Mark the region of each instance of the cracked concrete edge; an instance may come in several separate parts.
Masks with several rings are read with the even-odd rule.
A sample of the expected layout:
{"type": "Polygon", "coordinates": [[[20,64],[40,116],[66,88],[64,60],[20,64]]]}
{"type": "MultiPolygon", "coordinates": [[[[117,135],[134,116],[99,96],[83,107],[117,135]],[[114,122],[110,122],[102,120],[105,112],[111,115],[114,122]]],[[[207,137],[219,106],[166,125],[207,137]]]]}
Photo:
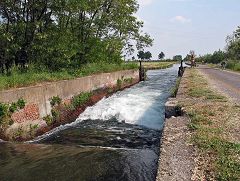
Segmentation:
{"type": "MultiPolygon", "coordinates": [[[[195,148],[189,143],[190,136],[190,132],[188,129],[188,124],[190,120],[186,114],[180,117],[176,117],[166,118],[162,136],[161,141],[159,162],[159,166],[157,175],[156,180],[159,181],[165,181],[172,180],[170,181],[189,180],[196,180],[196,158],[197,156],[195,148]]],[[[174,100],[175,106],[177,105],[179,99],[183,98],[185,93],[184,90],[185,87],[184,82],[186,78],[186,74],[185,73],[181,79],[179,87],[176,98],[174,100]]],[[[166,105],[172,104],[173,100],[170,98],[166,104],[166,105]]]]}

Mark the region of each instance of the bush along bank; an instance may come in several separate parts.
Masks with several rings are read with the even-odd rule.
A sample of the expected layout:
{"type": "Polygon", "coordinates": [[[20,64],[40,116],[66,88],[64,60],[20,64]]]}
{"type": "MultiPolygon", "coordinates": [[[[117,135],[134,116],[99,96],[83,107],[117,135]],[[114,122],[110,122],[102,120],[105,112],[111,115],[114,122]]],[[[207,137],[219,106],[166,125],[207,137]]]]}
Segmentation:
{"type": "Polygon", "coordinates": [[[37,111],[30,112],[33,110],[32,106],[26,105],[25,107],[26,102],[21,98],[17,103],[6,104],[4,103],[0,103],[0,139],[8,141],[27,141],[32,139],[45,133],[58,126],[75,121],[78,117],[87,107],[92,106],[99,101],[104,97],[110,96],[117,91],[119,91],[138,83],[139,79],[127,78],[122,77],[122,78],[117,80],[116,84],[111,86],[105,87],[95,90],[91,92],[83,92],[68,99],[62,99],[57,95],[53,97],[49,100],[51,105],[51,114],[48,115],[42,118],[39,117],[39,114],[34,113],[37,111]],[[22,113],[29,114],[29,120],[21,120],[17,119],[22,113]]]}
{"type": "MultiPolygon", "coordinates": [[[[10,126],[14,124],[12,117],[13,116],[15,112],[20,111],[25,108],[25,105],[26,103],[24,99],[20,99],[16,102],[15,102],[8,104],[4,103],[0,103],[0,138],[6,138],[4,133],[6,129],[10,126]]],[[[17,132],[15,136],[17,139],[17,132]]]]}

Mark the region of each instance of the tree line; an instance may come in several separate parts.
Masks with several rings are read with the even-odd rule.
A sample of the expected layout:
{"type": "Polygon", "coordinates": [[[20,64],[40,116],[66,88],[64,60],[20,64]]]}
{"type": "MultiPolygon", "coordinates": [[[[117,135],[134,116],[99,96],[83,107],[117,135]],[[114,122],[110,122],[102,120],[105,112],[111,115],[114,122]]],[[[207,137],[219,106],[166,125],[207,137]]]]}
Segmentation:
{"type": "Polygon", "coordinates": [[[141,50],[152,45],[153,39],[147,34],[142,32],[143,23],[134,16],[139,7],[137,0],[105,0],[1,0],[0,5],[0,71],[3,73],[10,72],[12,67],[15,66],[24,69],[28,66],[32,66],[36,69],[45,69],[53,71],[69,68],[77,68],[84,64],[96,62],[121,63],[122,57],[131,55],[135,49],[141,50]]]}
{"type": "MultiPolygon", "coordinates": [[[[137,56],[139,60],[149,60],[147,61],[151,60],[152,56],[152,53],[150,51],[146,51],[142,50],[138,52],[137,56]]],[[[158,56],[159,61],[160,60],[163,60],[165,56],[166,55],[162,52],[160,52],[158,56]]],[[[132,60],[133,61],[137,60],[136,59],[133,55],[132,60]]]]}
{"type": "Polygon", "coordinates": [[[222,63],[220,62],[225,62],[227,67],[228,68],[240,71],[240,26],[238,26],[238,28],[234,31],[232,35],[226,37],[226,46],[224,51],[222,50],[215,51],[215,52],[211,54],[207,54],[202,56],[199,56],[196,60],[200,62],[210,63],[217,64],[222,63]]]}

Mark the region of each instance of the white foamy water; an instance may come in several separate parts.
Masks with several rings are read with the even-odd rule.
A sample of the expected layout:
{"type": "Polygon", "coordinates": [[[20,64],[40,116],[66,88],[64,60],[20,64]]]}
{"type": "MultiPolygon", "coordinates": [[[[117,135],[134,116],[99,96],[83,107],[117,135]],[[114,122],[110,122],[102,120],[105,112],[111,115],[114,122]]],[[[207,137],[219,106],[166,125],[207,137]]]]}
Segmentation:
{"type": "Polygon", "coordinates": [[[75,122],[66,125],[62,125],[39,137],[32,141],[38,141],[50,135],[66,129],[70,127],[74,127],[84,120],[92,120],[107,121],[113,118],[118,120],[120,122],[125,122],[131,124],[136,124],[144,126],[155,129],[162,129],[165,116],[165,110],[164,105],[166,101],[170,94],[170,89],[174,86],[177,76],[177,72],[179,65],[175,65],[171,68],[160,70],[152,70],[147,72],[148,80],[135,85],[130,88],[124,90],[116,93],[110,97],[103,99],[93,106],[86,109],[79,117],[75,122]]]}
{"type": "Polygon", "coordinates": [[[176,78],[177,72],[176,66],[170,69],[162,70],[156,70],[148,71],[148,80],[140,83],[130,88],[123,91],[119,92],[108,98],[102,100],[92,107],[87,108],[79,117],[76,121],[79,122],[90,119],[91,120],[101,120],[106,121],[113,118],[117,119],[119,121],[123,121],[127,123],[133,124],[137,124],[145,126],[150,128],[161,129],[163,125],[164,117],[164,104],[166,99],[169,95],[170,88],[174,85],[176,78]]]}

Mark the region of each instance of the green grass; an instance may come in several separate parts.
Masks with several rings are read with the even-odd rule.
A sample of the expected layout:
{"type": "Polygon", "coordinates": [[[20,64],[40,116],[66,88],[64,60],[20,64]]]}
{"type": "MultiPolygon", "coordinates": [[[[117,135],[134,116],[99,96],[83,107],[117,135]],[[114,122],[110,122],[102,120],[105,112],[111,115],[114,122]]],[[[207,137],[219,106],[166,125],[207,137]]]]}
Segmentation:
{"type": "Polygon", "coordinates": [[[30,68],[27,72],[22,73],[19,71],[15,69],[13,70],[11,75],[10,76],[2,75],[0,77],[0,90],[22,87],[32,85],[34,85],[38,83],[55,81],[60,80],[67,80],[76,78],[90,75],[100,73],[112,72],[116,71],[132,69],[137,69],[138,65],[135,63],[110,64],[104,63],[91,63],[93,64],[88,64],[84,66],[79,69],[63,70],[58,72],[42,71],[41,72],[30,68]]]}
{"type": "Polygon", "coordinates": [[[143,67],[148,70],[157,69],[165,69],[170,67],[174,65],[176,62],[142,62],[143,67]]]}
{"type": "MultiPolygon", "coordinates": [[[[204,156],[209,162],[206,169],[205,176],[207,177],[212,174],[207,171],[213,171],[215,179],[221,181],[235,181],[240,180],[240,162],[239,158],[240,152],[240,144],[228,141],[224,135],[226,135],[226,130],[228,120],[231,114],[228,110],[235,109],[235,107],[230,107],[227,109],[226,101],[225,97],[209,89],[206,80],[194,70],[190,70],[190,74],[188,78],[188,95],[194,97],[194,99],[199,98],[199,102],[193,105],[189,105],[187,108],[187,114],[190,118],[190,122],[187,127],[192,131],[191,142],[199,148],[201,152],[204,156]],[[202,102],[201,98],[204,98],[202,102]]],[[[236,110],[232,112],[236,112],[236,110]]]]}
{"type": "Polygon", "coordinates": [[[209,100],[220,101],[224,102],[226,101],[226,97],[223,96],[218,93],[215,92],[209,89],[208,84],[204,78],[200,75],[197,75],[195,70],[191,70],[189,78],[189,86],[188,92],[187,92],[189,96],[199,98],[203,97],[204,99],[209,100]]]}
{"type": "Polygon", "coordinates": [[[226,68],[232,70],[236,71],[240,71],[240,61],[238,60],[239,61],[235,60],[229,60],[227,63],[226,68]]]}
{"type": "MultiPolygon", "coordinates": [[[[231,60],[227,61],[226,67],[227,69],[235,71],[240,72],[240,64],[239,60],[231,60]]],[[[219,64],[208,64],[209,67],[214,68],[221,68],[221,65],[219,64]]]]}
{"type": "Polygon", "coordinates": [[[231,180],[232,181],[236,181],[240,179],[240,163],[236,157],[238,157],[240,153],[240,144],[234,143],[229,142],[217,136],[221,134],[221,129],[205,128],[200,124],[202,123],[196,124],[195,122],[195,128],[199,129],[198,130],[196,134],[194,135],[192,140],[196,146],[197,144],[198,148],[200,148],[202,152],[212,155],[213,154],[215,155],[214,168],[215,166],[216,179],[218,180],[227,181],[231,180]]]}

